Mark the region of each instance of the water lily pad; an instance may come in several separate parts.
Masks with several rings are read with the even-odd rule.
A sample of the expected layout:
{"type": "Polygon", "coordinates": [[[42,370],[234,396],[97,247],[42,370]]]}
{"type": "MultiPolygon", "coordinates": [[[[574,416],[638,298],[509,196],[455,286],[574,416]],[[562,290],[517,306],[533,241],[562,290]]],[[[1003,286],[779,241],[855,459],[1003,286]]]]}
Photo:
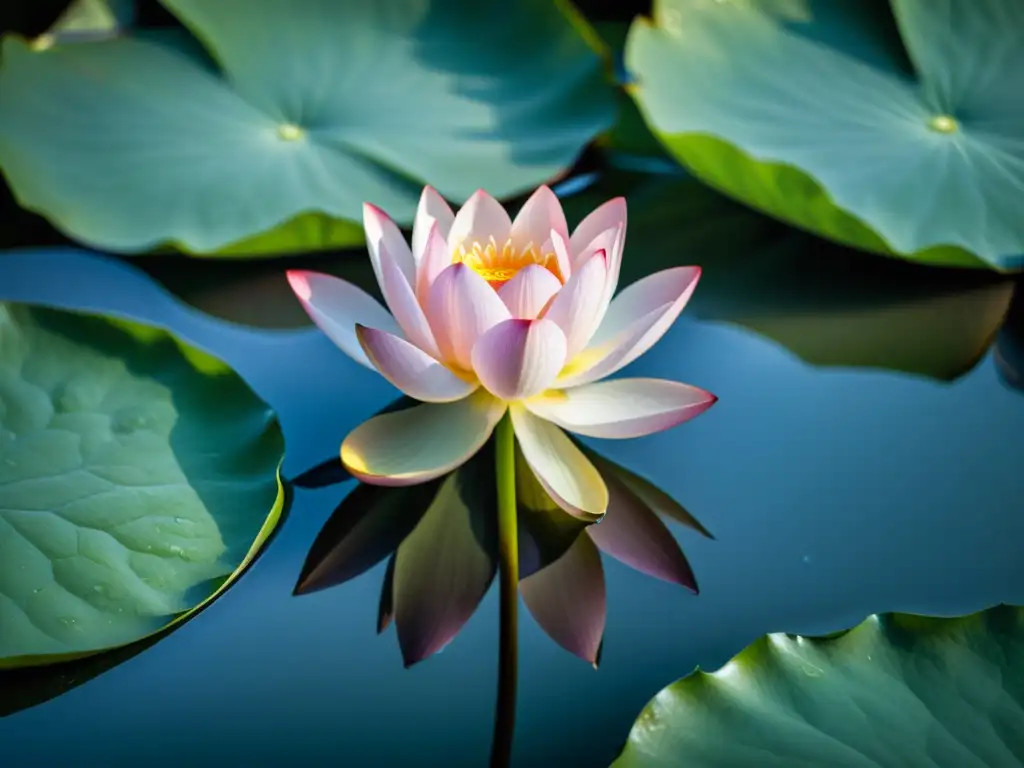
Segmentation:
{"type": "Polygon", "coordinates": [[[986,265],[1002,270],[1024,267],[1024,219],[1019,212],[1024,183],[1024,117],[1018,88],[1024,77],[1024,5],[1017,0],[984,0],[936,3],[931,0],[892,0],[891,9],[877,0],[657,0],[653,22],[640,18],[632,27],[626,49],[627,66],[640,79],[632,93],[662,142],[703,180],[745,202],[800,227],[861,248],[937,264],[986,265]]]}
{"type": "Polygon", "coordinates": [[[794,229],[739,204],[687,175],[653,178],[639,174],[611,173],[595,186],[564,202],[571,224],[596,202],[625,191],[631,214],[620,280],[621,286],[668,267],[698,263],[703,268],[701,284],[688,305],[687,315],[742,326],[776,341],[806,361],[819,365],[890,369],[950,381],[970,370],[988,351],[1008,311],[1016,287],[1012,280],[992,273],[927,267],[866,254],[794,229]]]}
{"type": "Polygon", "coordinates": [[[698,671],[662,690],[641,713],[614,768],[666,768],[684,765],[696,768],[757,765],[766,768],[809,766],[881,768],[968,766],[1016,768],[1024,763],[1024,608],[1001,606],[967,617],[948,619],[895,614],[873,616],[849,632],[827,638],[807,638],[773,634],[756,641],[720,670],[709,674],[698,671]]]}
{"type": "Polygon", "coordinates": [[[116,319],[9,303],[0,305],[0,669],[72,659],[137,641],[187,617],[226,588],[256,555],[279,521],[285,499],[277,474],[284,441],[273,412],[224,363],[182,343],[163,330],[116,319]]]}
{"type": "MultiPolygon", "coordinates": [[[[57,45],[41,52],[15,36],[4,40],[0,86],[0,164],[22,205],[42,213],[73,238],[108,250],[138,253],[167,243],[199,254],[218,251],[287,223],[299,232],[297,248],[338,237],[346,243],[358,231],[335,220],[359,221],[364,200],[375,203],[403,222],[411,222],[422,183],[428,182],[459,203],[480,186],[501,197],[520,193],[565,170],[586,143],[612,121],[615,98],[599,57],[555,4],[545,0],[490,5],[441,0],[432,2],[337,0],[161,0],[204,44],[216,67],[192,48],[154,36],[126,36],[87,45],[57,45]],[[310,214],[327,218],[295,221],[310,214]]],[[[241,246],[243,253],[282,249],[280,243],[241,246]]]]}

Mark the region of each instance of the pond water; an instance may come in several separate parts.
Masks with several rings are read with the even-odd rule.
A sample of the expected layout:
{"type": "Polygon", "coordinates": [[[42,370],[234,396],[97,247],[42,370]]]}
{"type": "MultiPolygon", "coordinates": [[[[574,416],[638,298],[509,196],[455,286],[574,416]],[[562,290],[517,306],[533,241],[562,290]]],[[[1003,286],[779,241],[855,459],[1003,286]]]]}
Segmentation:
{"type": "MultiPolygon", "coordinates": [[[[652,479],[681,502],[717,537],[710,541],[670,523],[697,574],[700,595],[651,579],[606,558],[608,621],[601,667],[597,671],[555,645],[524,611],[520,631],[521,669],[515,764],[602,766],[614,759],[640,709],[661,688],[699,666],[714,669],[763,632],[821,633],[849,627],[873,612],[897,610],[945,615],[967,613],[1001,602],[1024,603],[1024,474],[1021,470],[1024,396],[1000,378],[992,351],[952,383],[886,370],[814,366],[752,330],[686,313],[660,343],[628,369],[629,374],[683,380],[715,392],[721,400],[710,412],[681,428],[639,440],[601,443],[607,457],[652,479]]],[[[4,766],[228,765],[476,766],[485,764],[492,730],[498,639],[497,587],[493,587],[476,614],[442,654],[404,670],[393,629],[378,637],[374,629],[383,564],[344,586],[297,598],[291,593],[307,551],[334,507],[355,484],[350,482],[318,490],[296,490],[288,518],[257,564],[212,607],[145,651],[55,698],[0,719],[4,766]]],[[[280,415],[287,443],[284,473],[290,478],[333,455],[346,432],[393,399],[396,392],[380,378],[350,361],[314,328],[256,330],[213,318],[181,303],[132,264],[84,252],[43,250],[0,257],[0,298],[114,312],[165,326],[228,361],[280,415]]],[[[832,322],[825,308],[793,317],[809,335],[832,322]]]]}

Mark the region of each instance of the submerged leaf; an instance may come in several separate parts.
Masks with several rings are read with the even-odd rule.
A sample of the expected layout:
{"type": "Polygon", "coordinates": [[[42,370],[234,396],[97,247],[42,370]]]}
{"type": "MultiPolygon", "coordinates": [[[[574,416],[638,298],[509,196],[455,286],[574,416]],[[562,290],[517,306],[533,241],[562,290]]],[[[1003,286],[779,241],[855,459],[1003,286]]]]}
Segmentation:
{"type": "Polygon", "coordinates": [[[663,689],[642,711],[614,768],[665,768],[683,765],[695,768],[756,765],[771,768],[818,766],[944,768],[948,766],[1017,766],[1024,764],[1024,608],[999,606],[980,613],[953,619],[896,614],[874,615],[850,631],[827,638],[809,638],[775,634],[760,639],[715,673],[697,672],[663,689]]]}
{"type": "Polygon", "coordinates": [[[226,588],[255,556],[277,524],[286,500],[276,472],[283,453],[283,439],[274,415],[224,363],[178,341],[164,330],[119,319],[0,303],[0,627],[0,668],[66,660],[134,642],[187,617],[226,588]]]}

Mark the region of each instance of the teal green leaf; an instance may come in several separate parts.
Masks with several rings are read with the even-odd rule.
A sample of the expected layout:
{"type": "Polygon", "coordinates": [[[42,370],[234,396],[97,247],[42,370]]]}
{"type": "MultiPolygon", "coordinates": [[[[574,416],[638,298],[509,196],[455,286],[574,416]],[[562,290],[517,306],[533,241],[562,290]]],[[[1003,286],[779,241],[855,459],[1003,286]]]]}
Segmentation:
{"type": "Polygon", "coordinates": [[[1017,0],[946,1],[892,0],[892,13],[880,0],[657,0],[653,21],[636,20],[627,41],[626,62],[639,81],[632,91],[649,123],[673,154],[704,181],[753,206],[794,225],[849,245],[930,263],[1015,269],[1024,267],[1024,221],[1020,203],[1024,190],[1024,115],[1018,87],[1024,76],[1024,5],[1017,0]]]}
{"type": "Polygon", "coordinates": [[[596,204],[624,191],[629,205],[629,224],[619,288],[659,270],[681,265],[701,265],[702,278],[683,316],[737,325],[771,339],[810,363],[819,365],[887,369],[951,381],[971,369],[987,352],[1000,328],[1015,292],[1013,280],[988,272],[942,269],[882,258],[846,248],[792,228],[740,205],[688,176],[653,178],[617,172],[564,204],[571,225],[596,204]]]}
{"type": "Polygon", "coordinates": [[[4,40],[0,84],[0,164],[21,205],[45,215],[64,232],[82,242],[118,252],[139,252],[170,244],[198,254],[236,248],[255,253],[279,248],[243,242],[282,225],[306,227],[295,219],[310,214],[327,217],[335,236],[348,244],[354,231],[336,221],[359,222],[363,202],[373,202],[404,223],[410,223],[422,184],[430,183],[448,198],[462,202],[479,186],[502,198],[519,194],[565,171],[589,140],[613,121],[614,95],[599,57],[554,3],[538,0],[492,5],[453,0],[218,0],[162,0],[205,46],[206,55],[161,36],[128,36],[87,45],[56,46],[40,52],[14,36],[4,40]]]}
{"type": "Polygon", "coordinates": [[[230,585],[256,555],[280,519],[285,501],[277,470],[283,454],[283,438],[273,412],[223,362],[182,343],[163,330],[118,319],[12,304],[0,304],[0,668],[49,663],[76,658],[138,641],[188,617],[230,585]]]}
{"type": "Polygon", "coordinates": [[[905,768],[1017,768],[1024,764],[1024,608],[1000,606],[962,618],[933,618],[901,614],[877,614],[846,633],[823,639],[774,634],[761,638],[715,673],[696,672],[664,689],[644,708],[613,768],[729,768],[755,765],[761,768],[905,768]]]}

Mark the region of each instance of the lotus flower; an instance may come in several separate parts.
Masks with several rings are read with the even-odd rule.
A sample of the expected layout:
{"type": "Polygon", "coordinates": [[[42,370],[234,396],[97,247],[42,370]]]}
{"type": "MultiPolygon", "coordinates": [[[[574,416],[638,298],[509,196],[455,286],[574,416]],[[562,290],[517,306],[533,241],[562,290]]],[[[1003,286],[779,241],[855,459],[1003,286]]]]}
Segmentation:
{"type": "Polygon", "coordinates": [[[626,200],[616,197],[587,215],[570,235],[559,200],[547,186],[536,190],[513,221],[498,202],[481,189],[455,214],[437,192],[427,186],[420,199],[410,247],[393,221],[375,205],[364,205],[364,223],[373,269],[390,312],[358,287],[332,276],[304,271],[288,272],[289,283],[313,321],[352,359],[379,372],[405,394],[424,403],[407,410],[375,416],[353,430],[341,444],[341,461],[354,476],[370,484],[409,485],[434,479],[462,465],[482,447],[507,411],[524,458],[546,491],[565,511],[588,522],[601,518],[608,505],[608,491],[599,471],[561,429],[597,438],[629,438],[661,431],[702,413],[717,400],[711,393],[682,383],[644,378],[600,382],[640,356],[666,332],[686,304],[701,275],[698,266],[663,270],[634,283],[614,298],[626,234],[626,200]]]}

